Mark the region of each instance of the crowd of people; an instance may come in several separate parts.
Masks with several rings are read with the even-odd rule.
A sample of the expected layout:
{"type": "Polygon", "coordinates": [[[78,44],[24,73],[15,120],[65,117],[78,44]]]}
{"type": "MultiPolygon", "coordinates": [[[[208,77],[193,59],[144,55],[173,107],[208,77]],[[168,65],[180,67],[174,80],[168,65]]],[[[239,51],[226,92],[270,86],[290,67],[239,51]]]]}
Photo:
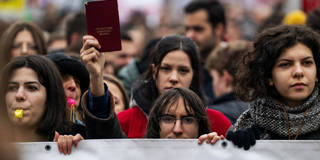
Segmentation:
{"type": "Polygon", "coordinates": [[[72,146],[77,146],[78,142],[85,139],[128,138],[169,138],[178,139],[182,138],[197,139],[199,144],[205,142],[213,144],[225,138],[241,148],[248,149],[260,139],[297,140],[320,140],[320,124],[317,120],[320,116],[319,80],[320,50],[320,23],[320,8],[308,13],[302,24],[296,24],[294,20],[289,22],[275,20],[271,25],[261,26],[261,30],[253,41],[228,39],[226,11],[224,7],[219,1],[212,0],[190,1],[184,9],[184,34],[178,32],[160,37],[154,36],[150,30],[138,25],[121,27],[121,38],[122,50],[114,52],[100,52],[101,45],[95,36],[86,35],[85,13],[76,13],[66,24],[65,37],[55,33],[49,34],[33,22],[18,21],[11,24],[3,30],[0,40],[0,56],[1,78],[0,84],[1,123],[8,128],[4,134],[12,142],[28,142],[53,141],[57,143],[60,152],[70,155],[72,146]]]}

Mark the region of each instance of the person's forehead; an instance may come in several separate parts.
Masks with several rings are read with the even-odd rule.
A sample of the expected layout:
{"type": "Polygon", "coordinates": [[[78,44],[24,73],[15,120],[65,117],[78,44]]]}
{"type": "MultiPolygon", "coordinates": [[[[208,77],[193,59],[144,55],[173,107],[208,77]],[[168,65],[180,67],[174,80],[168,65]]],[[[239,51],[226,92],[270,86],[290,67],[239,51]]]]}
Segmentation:
{"type": "Polygon", "coordinates": [[[121,44],[122,42],[122,51],[121,49],[120,53],[130,54],[133,54],[135,52],[135,48],[136,49],[133,41],[126,41],[122,40],[121,44]]]}
{"type": "Polygon", "coordinates": [[[111,93],[121,99],[123,98],[123,97],[122,93],[120,89],[117,85],[118,84],[116,84],[113,82],[107,80],[104,82],[106,82],[111,93]]]}
{"type": "Polygon", "coordinates": [[[164,112],[168,114],[179,115],[187,115],[188,113],[186,109],[187,107],[189,111],[193,112],[191,107],[184,103],[183,99],[180,97],[179,99],[174,102],[169,103],[166,107],[164,111],[164,112]]]}
{"type": "Polygon", "coordinates": [[[25,67],[20,67],[22,68],[18,68],[14,70],[13,71],[10,78],[10,81],[17,81],[21,80],[24,81],[28,81],[32,80],[33,81],[38,81],[39,83],[38,75],[33,69],[25,67]]]}
{"type": "Polygon", "coordinates": [[[191,65],[191,60],[187,53],[181,50],[176,50],[174,51],[170,51],[167,55],[166,54],[163,58],[161,62],[161,65],[167,64],[168,65],[170,64],[176,66],[191,67],[189,68],[193,67],[191,65]]]}
{"type": "Polygon", "coordinates": [[[34,39],[32,34],[29,30],[23,29],[25,30],[22,30],[18,32],[17,33],[15,37],[14,42],[22,42],[20,41],[24,42],[26,41],[27,42],[34,42],[34,39]]]}
{"type": "Polygon", "coordinates": [[[69,74],[65,74],[62,76],[64,81],[72,80],[76,81],[80,83],[80,81],[76,76],[69,74]]]}
{"type": "Polygon", "coordinates": [[[307,46],[301,43],[298,43],[294,45],[293,46],[288,48],[281,53],[276,61],[278,61],[282,59],[291,59],[298,58],[302,59],[308,57],[309,57],[313,58],[313,54],[310,48],[307,46]]]}

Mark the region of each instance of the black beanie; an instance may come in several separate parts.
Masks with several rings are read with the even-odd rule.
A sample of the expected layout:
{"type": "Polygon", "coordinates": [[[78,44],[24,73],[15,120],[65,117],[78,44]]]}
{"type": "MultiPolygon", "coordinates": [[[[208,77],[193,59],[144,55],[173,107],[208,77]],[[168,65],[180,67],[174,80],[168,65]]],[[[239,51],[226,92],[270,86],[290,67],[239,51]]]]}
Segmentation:
{"type": "Polygon", "coordinates": [[[64,54],[64,52],[54,52],[56,53],[51,53],[46,56],[53,61],[56,65],[60,72],[62,76],[67,75],[71,75],[80,81],[81,94],[82,94],[88,89],[90,81],[89,76],[89,74],[85,66],[79,61],[75,59],[71,58],[64,54]]]}

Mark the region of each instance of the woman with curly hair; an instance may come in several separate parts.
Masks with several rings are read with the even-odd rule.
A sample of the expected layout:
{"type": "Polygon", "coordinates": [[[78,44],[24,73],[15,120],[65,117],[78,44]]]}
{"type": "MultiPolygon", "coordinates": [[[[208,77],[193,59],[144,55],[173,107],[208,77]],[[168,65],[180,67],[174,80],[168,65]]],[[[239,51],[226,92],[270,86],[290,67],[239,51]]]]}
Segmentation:
{"type": "Polygon", "coordinates": [[[279,26],[273,28],[267,29],[258,36],[254,43],[254,49],[243,59],[243,63],[238,72],[238,81],[236,88],[238,95],[242,100],[251,101],[248,109],[239,118],[233,128],[233,131],[229,131],[226,138],[232,141],[237,145],[249,150],[250,145],[254,145],[256,139],[300,140],[307,139],[320,139],[320,105],[319,84],[318,80],[320,76],[318,68],[320,67],[320,50],[319,35],[310,29],[303,26],[279,26]]]}

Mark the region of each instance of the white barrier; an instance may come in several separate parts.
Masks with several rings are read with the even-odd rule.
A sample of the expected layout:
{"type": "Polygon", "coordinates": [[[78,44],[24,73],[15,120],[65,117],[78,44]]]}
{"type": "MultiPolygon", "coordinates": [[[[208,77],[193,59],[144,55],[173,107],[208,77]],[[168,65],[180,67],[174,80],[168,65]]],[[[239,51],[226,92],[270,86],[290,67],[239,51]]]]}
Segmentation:
{"type": "Polygon", "coordinates": [[[214,145],[206,144],[198,145],[196,140],[170,140],[148,139],[113,139],[109,140],[84,140],[79,143],[77,148],[73,148],[71,155],[64,155],[58,152],[57,144],[53,142],[21,143],[17,144],[20,151],[21,159],[25,160],[103,160],[109,159],[116,160],[165,160],[169,159],[180,160],[249,160],[281,160],[286,159],[294,160],[307,159],[305,160],[319,159],[320,153],[320,141],[258,141],[256,145],[248,151],[245,151],[236,147],[231,143],[226,141],[220,141],[214,145]]]}

